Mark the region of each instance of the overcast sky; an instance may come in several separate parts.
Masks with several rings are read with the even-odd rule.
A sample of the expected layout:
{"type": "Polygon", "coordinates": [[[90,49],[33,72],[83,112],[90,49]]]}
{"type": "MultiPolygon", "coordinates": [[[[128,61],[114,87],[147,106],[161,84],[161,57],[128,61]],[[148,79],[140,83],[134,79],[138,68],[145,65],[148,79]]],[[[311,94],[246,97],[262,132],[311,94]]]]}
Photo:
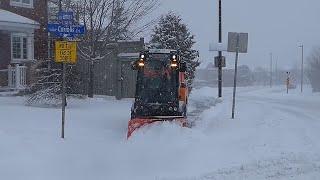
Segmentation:
{"type": "MultiPolygon", "coordinates": [[[[227,42],[227,32],[249,32],[249,43],[248,54],[240,54],[240,64],[247,64],[252,67],[262,66],[269,67],[270,61],[270,52],[272,52],[275,60],[277,59],[279,67],[287,68],[298,64],[300,53],[298,46],[303,42],[307,56],[314,47],[320,45],[320,0],[222,0],[223,22],[223,30],[224,42],[227,42]]],[[[156,16],[165,13],[171,10],[182,16],[185,23],[188,24],[197,41],[195,48],[200,50],[201,61],[206,62],[212,61],[216,53],[208,51],[210,42],[217,42],[218,36],[218,14],[217,10],[218,0],[160,0],[162,5],[156,12],[156,16]]],[[[234,62],[234,55],[226,52],[228,67],[231,68],[234,62]]]]}

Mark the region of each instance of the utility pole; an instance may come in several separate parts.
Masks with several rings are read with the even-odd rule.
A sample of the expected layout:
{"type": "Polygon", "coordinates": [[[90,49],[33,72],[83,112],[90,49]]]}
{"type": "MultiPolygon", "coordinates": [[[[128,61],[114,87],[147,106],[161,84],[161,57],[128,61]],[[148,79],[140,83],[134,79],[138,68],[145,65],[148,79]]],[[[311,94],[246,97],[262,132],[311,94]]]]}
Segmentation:
{"type": "Polygon", "coordinates": [[[304,71],[304,45],[303,44],[298,47],[300,47],[302,52],[301,53],[301,59],[302,57],[301,64],[301,94],[303,91],[303,85],[304,71]]]}
{"type": "MultiPolygon", "coordinates": [[[[219,51],[218,54],[219,58],[218,71],[218,96],[221,97],[222,97],[222,51],[219,51]]],[[[219,43],[222,43],[222,4],[221,0],[219,0],[219,43]]]]}
{"type": "Polygon", "coordinates": [[[272,68],[273,60],[273,56],[271,52],[270,55],[270,88],[272,88],[273,78],[273,72],[272,68]]]}

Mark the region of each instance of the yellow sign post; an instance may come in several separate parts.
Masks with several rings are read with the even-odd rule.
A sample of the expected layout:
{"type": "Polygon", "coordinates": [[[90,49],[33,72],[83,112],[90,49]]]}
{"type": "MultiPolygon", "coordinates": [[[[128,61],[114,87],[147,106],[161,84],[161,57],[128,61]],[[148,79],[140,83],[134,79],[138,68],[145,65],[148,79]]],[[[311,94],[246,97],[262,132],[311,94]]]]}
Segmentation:
{"type": "Polygon", "coordinates": [[[77,60],[77,46],[76,42],[62,41],[56,41],[55,44],[55,62],[58,63],[63,63],[62,72],[62,118],[62,130],[61,137],[64,138],[65,114],[66,98],[66,88],[65,90],[66,82],[66,64],[76,64],[77,60]]]}
{"type": "Polygon", "coordinates": [[[76,42],[62,41],[56,41],[55,44],[55,62],[59,63],[63,63],[74,64],[77,62],[77,44],[76,42]]]}

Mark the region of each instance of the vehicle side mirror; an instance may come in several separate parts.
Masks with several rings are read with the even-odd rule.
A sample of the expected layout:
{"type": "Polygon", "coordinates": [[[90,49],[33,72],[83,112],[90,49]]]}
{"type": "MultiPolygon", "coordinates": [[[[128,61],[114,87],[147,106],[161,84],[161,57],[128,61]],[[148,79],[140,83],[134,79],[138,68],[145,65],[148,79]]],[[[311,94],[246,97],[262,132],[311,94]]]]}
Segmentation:
{"type": "Polygon", "coordinates": [[[186,72],[187,68],[187,66],[186,62],[181,62],[180,64],[179,71],[182,72],[186,72]]]}

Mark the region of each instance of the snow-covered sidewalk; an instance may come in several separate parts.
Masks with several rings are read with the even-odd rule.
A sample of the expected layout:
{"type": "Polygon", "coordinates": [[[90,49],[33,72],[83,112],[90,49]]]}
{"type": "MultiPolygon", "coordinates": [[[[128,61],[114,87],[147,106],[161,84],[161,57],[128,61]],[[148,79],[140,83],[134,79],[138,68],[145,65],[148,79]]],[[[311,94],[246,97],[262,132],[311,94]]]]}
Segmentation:
{"type": "Polygon", "coordinates": [[[320,113],[319,109],[320,101],[320,94],[313,94],[309,92],[302,94],[295,90],[286,95],[284,87],[267,88],[262,87],[258,88],[239,88],[238,98],[237,96],[236,116],[236,120],[231,120],[231,89],[227,89],[226,97],[223,104],[204,113],[203,116],[202,130],[210,139],[218,145],[212,149],[213,155],[208,155],[209,159],[215,159],[218,161],[211,164],[211,168],[215,169],[213,172],[204,174],[193,179],[226,179],[230,180],[239,179],[253,180],[260,179],[306,179],[310,180],[320,178],[320,142],[318,138],[320,134],[320,113]]]}
{"type": "Polygon", "coordinates": [[[60,109],[27,107],[23,105],[23,97],[0,97],[0,179],[21,180],[57,180],[85,180],[89,179],[100,180],[148,180],[152,179],[165,180],[176,180],[253,179],[302,179],[313,180],[320,176],[320,118],[320,94],[291,92],[288,96],[284,89],[280,87],[271,88],[257,87],[239,88],[237,102],[236,120],[231,120],[231,88],[225,88],[224,93],[224,98],[220,100],[215,99],[217,89],[207,88],[194,89],[190,99],[189,111],[195,114],[201,113],[192,129],[186,128],[170,123],[154,124],[135,133],[129,141],[125,139],[130,112],[131,100],[117,101],[111,98],[100,98],[80,100],[72,99],[68,104],[67,113],[66,140],[60,140],[60,109]]]}

